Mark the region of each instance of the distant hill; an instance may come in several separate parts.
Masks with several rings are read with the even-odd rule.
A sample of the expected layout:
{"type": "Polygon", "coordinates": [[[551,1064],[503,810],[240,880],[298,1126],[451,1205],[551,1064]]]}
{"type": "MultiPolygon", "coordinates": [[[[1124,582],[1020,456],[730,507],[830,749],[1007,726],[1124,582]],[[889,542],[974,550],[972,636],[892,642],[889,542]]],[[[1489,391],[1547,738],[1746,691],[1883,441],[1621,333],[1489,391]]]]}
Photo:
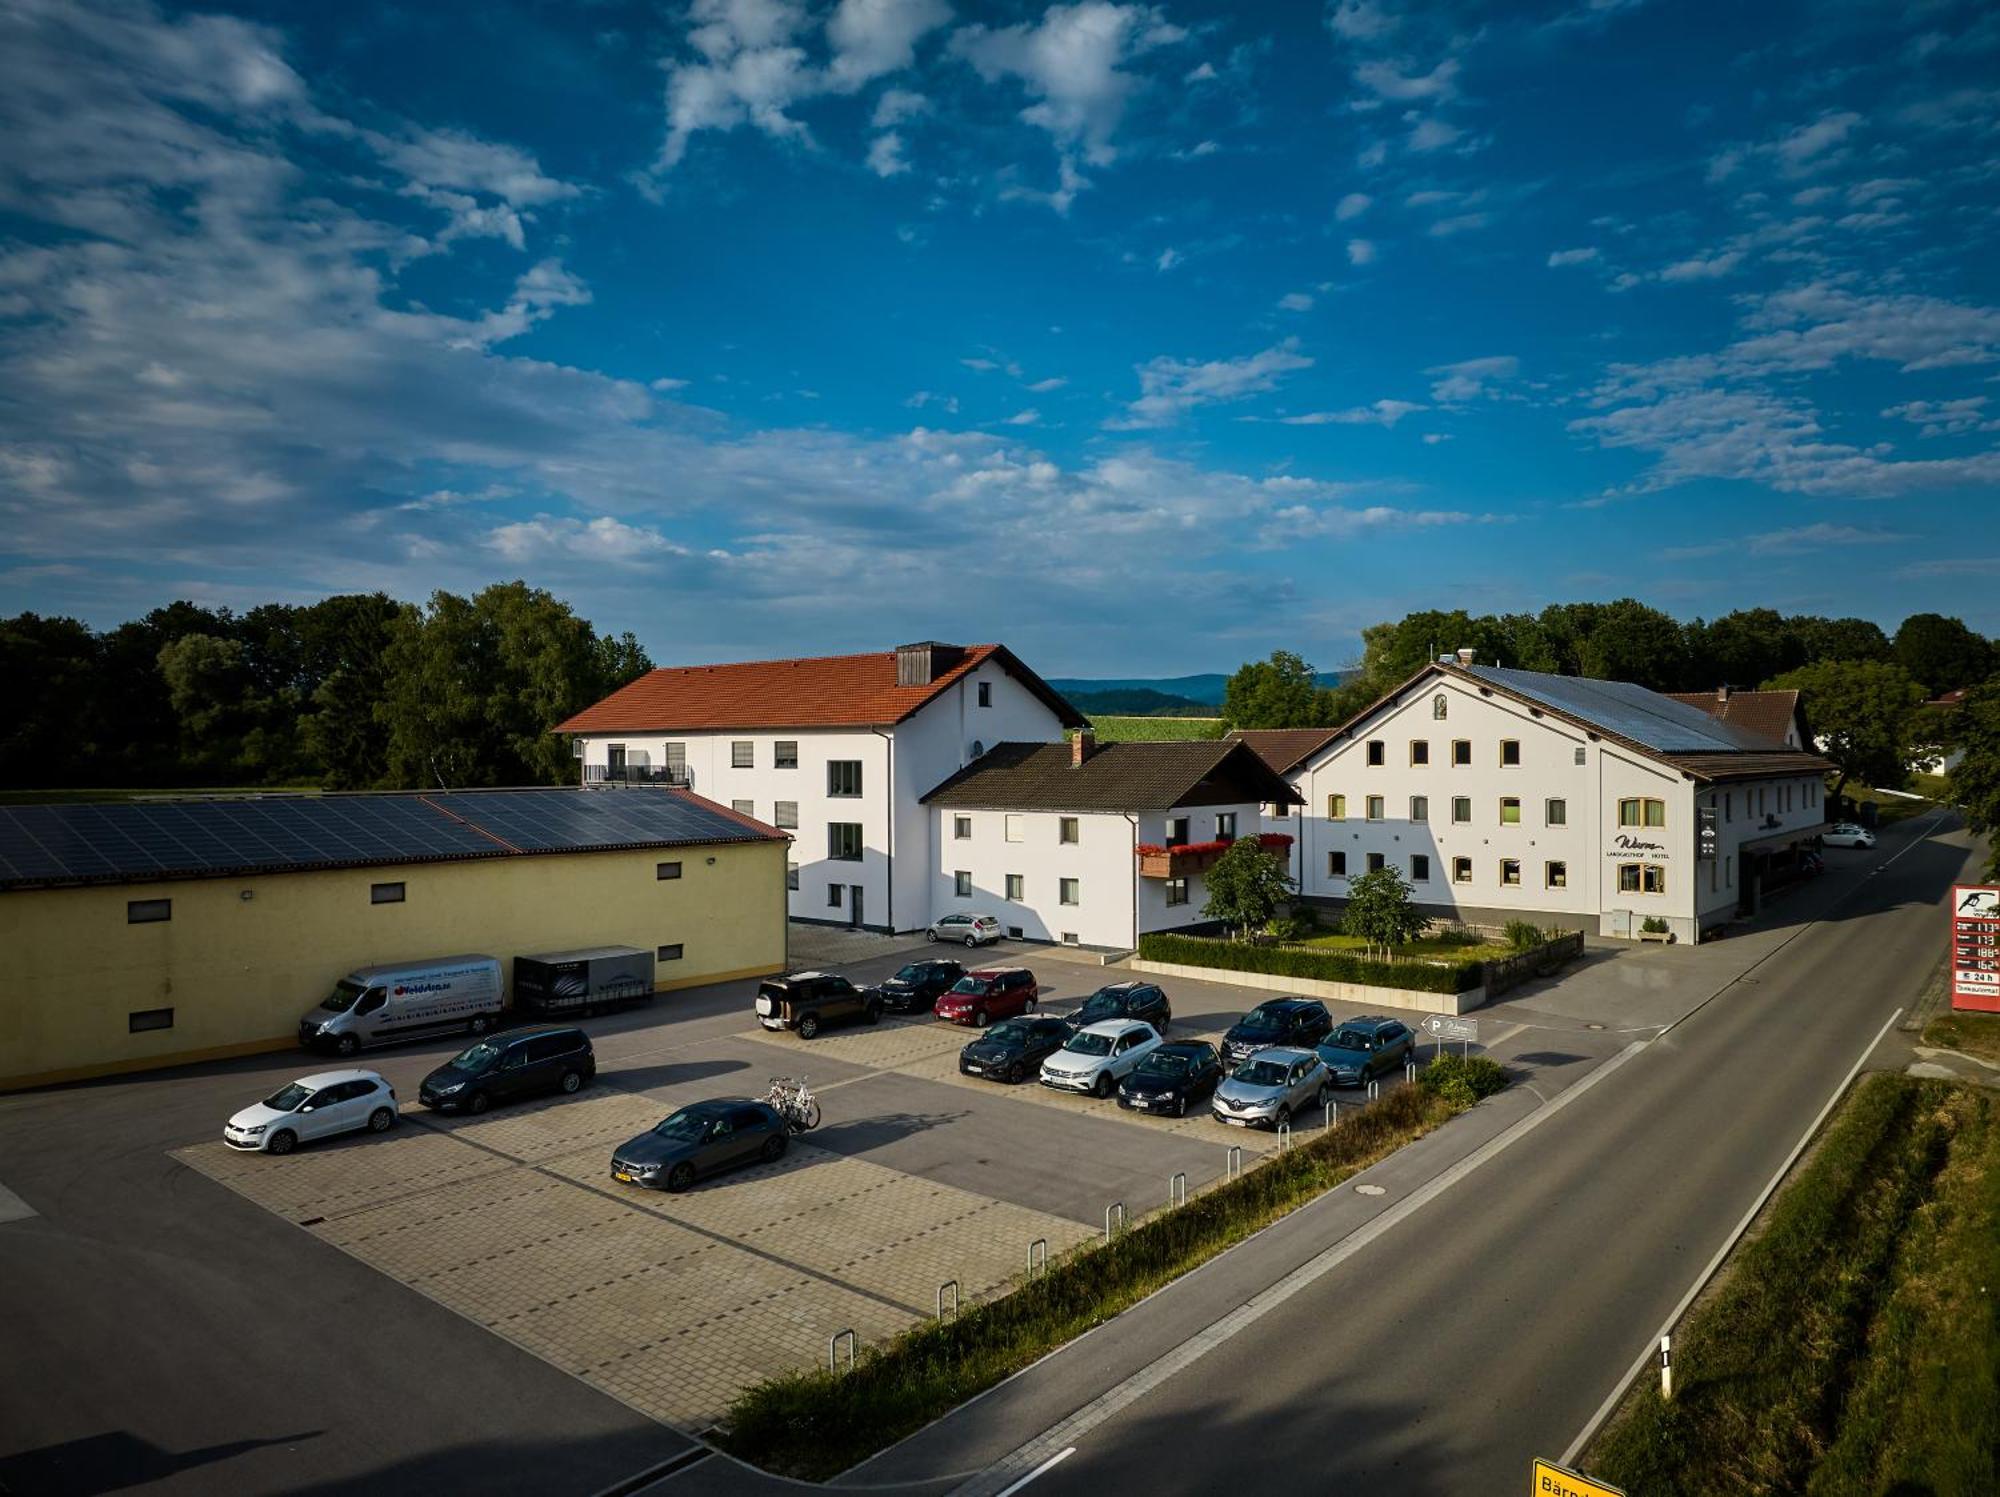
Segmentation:
{"type": "MultiPolygon", "coordinates": [[[[1070,699],[1084,712],[1131,715],[1199,715],[1215,713],[1222,703],[1228,676],[1222,672],[1170,678],[1130,678],[1122,679],[1050,678],[1049,684],[1070,699]],[[1097,705],[1098,700],[1116,694],[1122,703],[1137,692],[1161,699],[1156,705],[1097,705]]],[[[1317,679],[1324,686],[1337,687],[1356,672],[1319,672],[1317,679]]]]}
{"type": "Polygon", "coordinates": [[[1064,692],[1068,699],[1088,716],[1200,717],[1213,715],[1217,708],[1211,704],[1146,688],[1114,688],[1105,689],[1071,689],[1064,692]]]}

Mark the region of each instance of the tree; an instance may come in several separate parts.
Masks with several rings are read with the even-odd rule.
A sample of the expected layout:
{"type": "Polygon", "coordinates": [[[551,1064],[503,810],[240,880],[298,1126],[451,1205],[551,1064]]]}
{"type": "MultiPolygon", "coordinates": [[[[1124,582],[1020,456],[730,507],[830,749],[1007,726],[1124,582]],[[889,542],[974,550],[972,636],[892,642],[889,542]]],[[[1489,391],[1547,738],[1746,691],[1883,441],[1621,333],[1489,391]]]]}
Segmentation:
{"type": "Polygon", "coordinates": [[[1330,725],[1329,703],[1332,693],[1319,685],[1314,667],[1293,651],[1274,650],[1267,661],[1246,663],[1227,680],[1221,714],[1235,728],[1285,728],[1330,725]]]}
{"type": "Polygon", "coordinates": [[[1691,690],[1727,685],[1750,685],[1804,665],[1809,658],[1793,625],[1773,609],[1739,610],[1706,622],[1697,620],[1686,628],[1691,690]]]}
{"type": "Polygon", "coordinates": [[[1825,660],[1854,660],[1889,661],[1893,654],[1891,643],[1879,625],[1871,621],[1855,618],[1828,619],[1815,616],[1797,616],[1786,621],[1803,652],[1802,664],[1825,660]]]}
{"type": "Polygon", "coordinates": [[[1835,764],[1839,774],[1831,793],[1836,798],[1850,777],[1872,786],[1898,787],[1905,781],[1917,731],[1918,712],[1925,698],[1923,690],[1899,665],[1864,661],[1828,661],[1806,666],[1765,682],[1766,689],[1800,690],[1806,716],[1820,740],[1822,752],[1835,764]]]}
{"type": "Polygon", "coordinates": [[[1387,957],[1398,946],[1420,937],[1430,920],[1413,903],[1414,889],[1394,866],[1386,865],[1352,878],[1342,924],[1345,932],[1367,942],[1370,948],[1387,957]]]}
{"type": "Polygon", "coordinates": [[[1363,674],[1376,696],[1389,690],[1439,656],[1470,647],[1480,663],[1491,664],[1497,659],[1516,664],[1509,656],[1512,642],[1498,620],[1488,616],[1473,617],[1462,610],[1444,611],[1428,610],[1411,613],[1398,622],[1380,624],[1363,629],[1363,674]]]}
{"type": "Polygon", "coordinates": [[[1924,612],[1906,618],[1895,634],[1893,647],[1896,663],[1934,696],[1984,680],[1996,670],[1994,645],[1965,625],[1960,619],[1924,612]]]}
{"type": "MultiPolygon", "coordinates": [[[[1957,710],[1952,739],[1963,755],[1948,774],[1947,793],[1950,800],[1963,809],[1970,829],[1983,833],[2000,832],[2000,674],[1971,689],[1957,710]]],[[[2000,882],[2000,842],[1996,846],[1983,875],[1989,881],[2000,882]]]]}
{"type": "Polygon", "coordinates": [[[1235,936],[1243,936],[1266,925],[1294,888],[1285,860],[1266,849],[1256,836],[1239,838],[1204,874],[1208,898],[1202,910],[1205,918],[1222,922],[1235,936]]]}

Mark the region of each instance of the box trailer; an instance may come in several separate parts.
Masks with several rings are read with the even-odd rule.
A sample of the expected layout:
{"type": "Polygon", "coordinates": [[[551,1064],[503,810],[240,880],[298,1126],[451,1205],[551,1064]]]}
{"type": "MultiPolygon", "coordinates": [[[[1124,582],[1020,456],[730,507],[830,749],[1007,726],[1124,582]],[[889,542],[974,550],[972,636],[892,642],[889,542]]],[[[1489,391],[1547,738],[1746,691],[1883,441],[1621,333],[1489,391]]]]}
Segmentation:
{"type": "Polygon", "coordinates": [[[516,957],[514,963],[514,1000],[517,1010],[541,1014],[590,1012],[609,1005],[649,998],[654,990],[654,953],[630,946],[607,946],[516,957]]]}

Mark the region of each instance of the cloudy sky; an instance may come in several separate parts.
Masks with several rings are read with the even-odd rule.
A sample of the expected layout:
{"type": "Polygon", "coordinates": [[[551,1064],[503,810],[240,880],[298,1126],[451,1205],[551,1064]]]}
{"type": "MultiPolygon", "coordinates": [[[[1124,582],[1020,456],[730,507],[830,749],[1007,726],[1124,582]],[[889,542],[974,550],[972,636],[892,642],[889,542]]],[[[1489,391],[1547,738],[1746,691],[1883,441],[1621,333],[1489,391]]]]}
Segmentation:
{"type": "Polygon", "coordinates": [[[2000,633],[2000,13],[1948,0],[1753,5],[1577,0],[1530,4],[1012,4],[925,0],[159,6],[115,0],[0,0],[0,613],[29,608],[111,624],[175,597],[238,606],[380,587],[407,598],[523,575],[671,662],[880,647],[906,637],[1006,639],[1049,674],[1148,674],[1224,668],[1283,644],[1329,666],[1354,655],[1360,625],[1420,607],[1507,609],[1630,593],[1685,617],[1756,605],[1883,619],[1936,607],[2000,633]]]}

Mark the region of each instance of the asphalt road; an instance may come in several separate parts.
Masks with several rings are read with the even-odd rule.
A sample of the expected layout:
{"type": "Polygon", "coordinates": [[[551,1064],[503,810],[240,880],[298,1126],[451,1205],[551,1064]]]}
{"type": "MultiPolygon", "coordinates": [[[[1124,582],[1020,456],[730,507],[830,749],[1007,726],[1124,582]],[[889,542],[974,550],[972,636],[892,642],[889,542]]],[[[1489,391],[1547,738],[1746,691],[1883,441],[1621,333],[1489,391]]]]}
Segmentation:
{"type": "MultiPolygon", "coordinates": [[[[1073,1453],[1033,1482],[1033,1497],[1124,1489],[1133,1482],[1152,1493],[1204,1493],[1275,1482],[1290,1490],[1488,1495],[1521,1487],[1533,1456],[1559,1457],[1747,1210],[1892,1012],[1914,999],[1941,953],[1941,897],[1968,860],[1964,835],[1920,840],[1912,833],[1884,842],[1891,861],[1856,885],[1836,918],[1805,926],[1736,984],[1545,1119],[1545,1123],[1182,1371],[1075,1440],[1073,1453]]],[[[1076,1408],[1098,1394],[1085,1358],[1044,1363],[1048,1377],[1074,1379],[1076,1408]]],[[[977,1403],[957,1416],[973,1436],[983,1412],[977,1403]]]]}

